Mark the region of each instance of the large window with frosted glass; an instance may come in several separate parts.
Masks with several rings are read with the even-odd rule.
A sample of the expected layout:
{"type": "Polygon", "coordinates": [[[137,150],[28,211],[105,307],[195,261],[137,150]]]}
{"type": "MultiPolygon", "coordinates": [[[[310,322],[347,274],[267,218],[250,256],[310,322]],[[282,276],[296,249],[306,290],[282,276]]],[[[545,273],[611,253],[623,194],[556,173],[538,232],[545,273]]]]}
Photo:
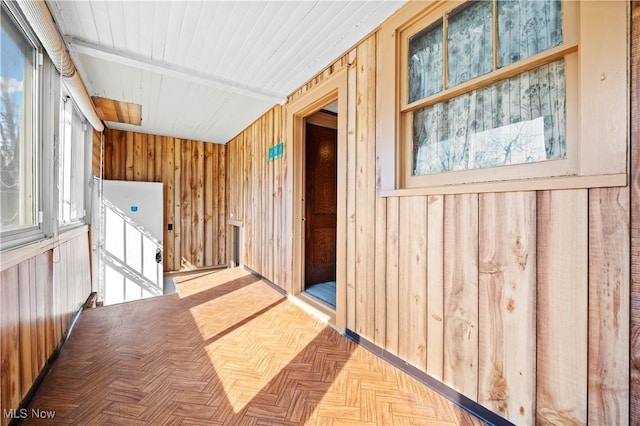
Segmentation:
{"type": "Polygon", "coordinates": [[[36,90],[36,49],[14,19],[12,14],[2,4],[1,9],[0,52],[0,232],[4,237],[26,229],[36,227],[38,223],[36,189],[37,185],[36,166],[37,153],[35,133],[35,115],[34,110],[36,90]]]}
{"type": "Polygon", "coordinates": [[[405,38],[406,67],[404,71],[405,96],[401,109],[405,141],[409,144],[405,161],[409,176],[420,176],[467,170],[565,159],[567,155],[566,117],[567,113],[565,52],[560,49],[563,44],[563,3],[557,0],[500,1],[470,1],[450,10],[405,38]]]}

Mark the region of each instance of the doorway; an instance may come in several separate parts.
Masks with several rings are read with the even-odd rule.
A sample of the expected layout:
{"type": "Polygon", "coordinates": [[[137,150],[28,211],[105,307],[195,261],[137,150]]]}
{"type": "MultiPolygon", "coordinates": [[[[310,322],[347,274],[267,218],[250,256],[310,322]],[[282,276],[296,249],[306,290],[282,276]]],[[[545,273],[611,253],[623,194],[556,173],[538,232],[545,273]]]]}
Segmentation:
{"type": "Polygon", "coordinates": [[[305,118],[305,170],[304,219],[304,292],[335,310],[336,304],[336,274],[337,238],[337,102],[333,102],[314,114],[305,118]]]}
{"type": "Polygon", "coordinates": [[[287,139],[291,141],[292,155],[287,156],[287,166],[293,173],[292,192],[292,209],[290,213],[292,228],[292,278],[288,290],[292,301],[342,333],[346,328],[347,299],[346,282],[346,238],[347,216],[346,212],[348,115],[347,101],[348,97],[348,67],[344,67],[287,105],[287,139]],[[309,195],[317,198],[315,191],[320,191],[320,200],[332,199],[330,207],[316,207],[315,199],[307,212],[307,175],[312,176],[312,172],[307,173],[306,163],[315,164],[318,169],[319,161],[307,161],[307,144],[315,146],[318,152],[312,155],[320,157],[329,154],[334,157],[326,168],[332,171],[326,185],[314,185],[314,193],[309,195]],[[329,294],[335,298],[335,306],[320,300],[308,293],[321,288],[318,284],[328,283],[329,294]],[[334,127],[331,138],[322,134],[314,136],[315,129],[311,128],[310,140],[306,141],[308,124],[323,127],[334,127]],[[336,142],[327,143],[323,153],[323,142],[313,142],[314,139],[329,139],[336,142]],[[322,276],[326,271],[331,271],[331,276],[322,276]],[[327,124],[327,118],[334,124],[327,124]],[[308,215],[312,223],[307,223],[308,215]],[[328,221],[331,225],[325,227],[328,221]]]}
{"type": "Polygon", "coordinates": [[[163,216],[156,213],[163,209],[163,183],[107,180],[100,181],[95,177],[94,188],[94,204],[101,213],[94,223],[97,236],[96,253],[98,281],[98,304],[109,305],[162,295],[166,292],[163,274],[163,216]]]}

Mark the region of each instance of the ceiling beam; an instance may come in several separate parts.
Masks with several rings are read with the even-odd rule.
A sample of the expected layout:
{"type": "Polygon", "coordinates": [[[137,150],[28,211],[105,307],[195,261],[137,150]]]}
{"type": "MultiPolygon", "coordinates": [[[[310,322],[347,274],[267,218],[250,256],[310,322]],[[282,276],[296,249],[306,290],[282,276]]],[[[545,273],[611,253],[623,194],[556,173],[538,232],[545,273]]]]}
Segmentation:
{"type": "Polygon", "coordinates": [[[76,38],[66,38],[67,45],[73,52],[144,70],[158,73],[179,79],[242,95],[269,101],[283,105],[287,99],[286,95],[271,92],[259,88],[253,87],[177,65],[161,61],[152,60],[146,57],[106,46],[100,45],[76,38]]]}

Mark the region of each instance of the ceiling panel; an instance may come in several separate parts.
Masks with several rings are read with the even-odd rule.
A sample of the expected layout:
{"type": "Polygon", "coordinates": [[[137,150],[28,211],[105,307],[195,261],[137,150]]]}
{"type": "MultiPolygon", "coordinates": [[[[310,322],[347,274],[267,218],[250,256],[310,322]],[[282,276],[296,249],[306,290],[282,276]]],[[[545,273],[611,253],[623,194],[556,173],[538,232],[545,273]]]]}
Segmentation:
{"type": "MultiPolygon", "coordinates": [[[[127,102],[142,104],[142,125],[137,131],[225,143],[277,102],[283,102],[288,95],[344,53],[402,5],[405,1],[376,0],[370,1],[97,1],[82,2],[58,1],[49,2],[50,8],[91,95],[127,102]]],[[[108,127],[123,128],[121,124],[107,123],[108,127]]]]}

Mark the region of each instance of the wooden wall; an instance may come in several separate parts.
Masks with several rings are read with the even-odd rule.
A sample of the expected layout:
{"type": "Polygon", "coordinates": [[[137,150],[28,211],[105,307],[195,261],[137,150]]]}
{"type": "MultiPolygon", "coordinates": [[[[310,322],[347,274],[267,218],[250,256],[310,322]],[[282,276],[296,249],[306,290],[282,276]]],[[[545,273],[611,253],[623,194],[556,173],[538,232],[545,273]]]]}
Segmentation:
{"type": "MultiPolygon", "coordinates": [[[[377,197],[376,126],[376,74],[377,46],[375,33],[289,98],[295,100],[334,72],[348,66],[348,122],[346,223],[347,227],[347,328],[396,355],[473,400],[517,424],[627,424],[640,422],[640,418],[629,419],[630,407],[630,191],[628,187],[617,188],[398,197],[377,197]]],[[[245,226],[243,263],[287,290],[291,290],[291,259],[282,259],[282,253],[291,253],[292,212],[291,177],[284,160],[266,161],[266,148],[283,137],[282,108],[278,106],[229,143],[229,212],[245,226]]],[[[291,155],[293,141],[285,140],[285,155],[291,155]]]]}
{"type": "MultiPolygon", "coordinates": [[[[164,271],[172,271],[226,265],[226,146],[190,140],[107,129],[104,136],[103,165],[103,178],[114,180],[159,182],[164,183],[164,271]],[[169,232],[167,224],[173,224],[173,230],[169,232]]],[[[99,150],[99,144],[94,144],[94,152],[99,150]]]]}
{"type": "Polygon", "coordinates": [[[631,354],[630,359],[631,381],[631,424],[640,424],[640,121],[638,114],[640,102],[640,3],[634,0],[631,4],[632,15],[631,54],[631,106],[632,110],[631,131],[631,192],[631,252],[632,256],[631,265],[632,290],[631,295],[631,354]]]}
{"type": "Polygon", "coordinates": [[[228,194],[229,212],[229,219],[243,221],[242,230],[244,245],[241,249],[241,260],[242,264],[259,273],[269,280],[283,287],[287,281],[291,266],[291,259],[287,259],[285,250],[291,234],[286,224],[286,185],[289,175],[285,159],[287,155],[268,161],[268,148],[284,140],[284,107],[276,106],[230,142],[227,147],[229,172],[228,177],[229,190],[228,194]]]}
{"type": "MultiPolygon", "coordinates": [[[[65,335],[72,318],[91,293],[91,281],[89,267],[89,247],[87,226],[61,235],[57,240],[34,244],[35,250],[26,257],[15,253],[24,253],[26,249],[18,249],[3,254],[0,276],[0,356],[1,363],[0,390],[0,413],[17,408],[29,390],[45,364],[65,335]]],[[[7,425],[10,418],[2,414],[0,425],[7,425]]]]}

